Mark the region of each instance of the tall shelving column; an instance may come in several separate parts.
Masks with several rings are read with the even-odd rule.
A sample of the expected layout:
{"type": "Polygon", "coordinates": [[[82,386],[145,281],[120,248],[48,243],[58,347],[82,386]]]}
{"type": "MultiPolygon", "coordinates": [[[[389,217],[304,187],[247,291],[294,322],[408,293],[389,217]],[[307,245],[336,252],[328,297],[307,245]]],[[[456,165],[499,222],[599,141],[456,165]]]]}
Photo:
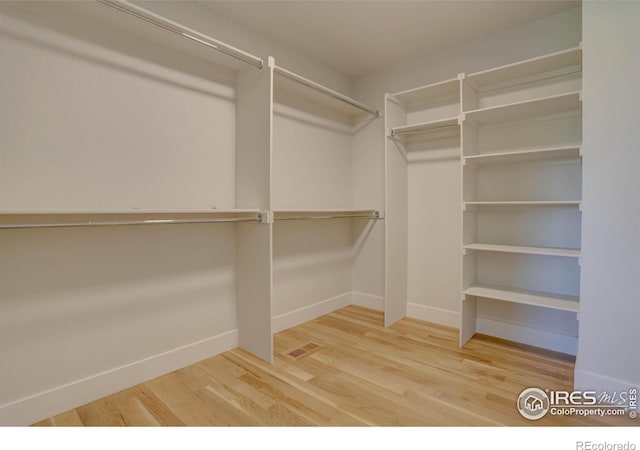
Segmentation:
{"type": "MultiPolygon", "coordinates": [[[[461,86],[462,110],[462,174],[463,258],[460,345],[464,345],[477,331],[492,334],[491,314],[507,308],[506,304],[545,308],[539,315],[545,321],[556,315],[554,320],[568,329],[578,328],[567,317],[567,313],[577,313],[579,309],[580,206],[581,196],[581,50],[578,47],[465,76],[461,86]]],[[[577,336],[564,336],[547,342],[531,333],[533,341],[513,330],[510,339],[573,354],[577,348],[577,336]]],[[[508,306],[513,322],[519,322],[518,306],[508,306]]]]}
{"type": "Polygon", "coordinates": [[[458,77],[385,96],[386,212],[386,282],[385,325],[389,326],[407,315],[409,299],[426,302],[435,300],[445,302],[451,297],[451,302],[456,302],[457,279],[447,280],[451,273],[433,259],[435,254],[454,254],[459,245],[457,241],[448,244],[442,240],[440,230],[431,228],[439,225],[424,219],[434,214],[439,214],[451,207],[439,198],[429,198],[424,186],[414,186],[420,194],[412,198],[410,185],[424,183],[419,173],[429,161],[453,161],[457,170],[460,151],[460,75],[458,77]],[[411,205],[411,198],[420,199],[420,205],[411,205]],[[442,245],[454,247],[433,250],[442,245]]]}

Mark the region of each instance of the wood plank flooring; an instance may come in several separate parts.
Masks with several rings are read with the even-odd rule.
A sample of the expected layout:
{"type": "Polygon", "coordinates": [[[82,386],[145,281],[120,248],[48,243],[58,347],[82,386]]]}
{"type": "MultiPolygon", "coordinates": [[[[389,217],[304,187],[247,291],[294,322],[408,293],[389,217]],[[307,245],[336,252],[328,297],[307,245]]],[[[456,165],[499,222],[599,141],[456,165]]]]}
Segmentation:
{"type": "Polygon", "coordinates": [[[627,417],[586,418],[574,416],[561,417],[548,415],[535,423],[522,418],[516,410],[516,398],[525,387],[571,390],[574,365],[573,357],[481,336],[474,337],[464,349],[457,348],[458,330],[411,319],[404,319],[390,328],[384,328],[382,312],[351,306],[277,334],[275,338],[275,362],[272,366],[238,348],[40,422],[39,426],[340,426],[482,426],[513,425],[561,426],[638,425],[627,417]]]}

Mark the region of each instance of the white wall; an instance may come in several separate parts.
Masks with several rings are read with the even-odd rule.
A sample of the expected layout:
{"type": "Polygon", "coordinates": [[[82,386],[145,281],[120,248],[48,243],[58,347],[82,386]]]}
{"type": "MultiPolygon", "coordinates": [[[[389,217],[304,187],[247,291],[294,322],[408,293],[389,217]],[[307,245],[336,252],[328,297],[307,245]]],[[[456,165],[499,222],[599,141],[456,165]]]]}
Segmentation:
{"type": "MultiPolygon", "coordinates": [[[[460,175],[459,148],[448,144],[440,149],[422,153],[408,166],[409,205],[409,244],[408,315],[457,327],[460,299],[460,277],[461,267],[460,244],[460,175]]],[[[456,77],[457,73],[469,73],[576,46],[581,40],[581,12],[578,8],[511,29],[468,43],[400,63],[381,72],[356,80],[354,96],[382,109],[385,92],[392,93],[456,77]]],[[[526,308],[512,308],[507,315],[493,313],[490,304],[480,310],[480,315],[502,323],[509,322],[525,328],[543,323],[545,319],[535,314],[532,322],[527,319],[533,316],[526,308]]],[[[554,331],[576,336],[575,316],[567,315],[560,323],[553,326],[554,331]]],[[[381,138],[376,145],[384,145],[381,138]]]]}
{"type": "Polygon", "coordinates": [[[583,63],[584,71],[583,112],[584,116],[583,149],[583,213],[580,333],[575,383],[577,389],[593,389],[619,392],[633,386],[640,387],[640,359],[638,355],[637,337],[640,314],[640,203],[637,193],[640,189],[638,170],[640,166],[640,140],[638,132],[640,57],[637,44],[640,40],[640,4],[636,2],[584,2],[583,7],[583,63]]]}

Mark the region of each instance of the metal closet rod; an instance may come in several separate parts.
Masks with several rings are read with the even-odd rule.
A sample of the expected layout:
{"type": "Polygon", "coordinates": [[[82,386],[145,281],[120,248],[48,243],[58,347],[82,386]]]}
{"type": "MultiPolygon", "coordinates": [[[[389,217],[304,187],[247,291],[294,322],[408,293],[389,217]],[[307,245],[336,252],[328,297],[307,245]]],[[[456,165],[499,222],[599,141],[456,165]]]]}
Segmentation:
{"type": "Polygon", "coordinates": [[[287,78],[318,91],[324,94],[351,105],[368,113],[376,117],[380,116],[379,111],[371,108],[366,105],[351,98],[308,79],[288,70],[278,66],[274,66],[274,71],[287,78]]]}
{"type": "Polygon", "coordinates": [[[156,224],[185,224],[208,223],[243,222],[261,222],[262,218],[262,213],[256,213],[255,217],[247,218],[213,218],[191,219],[157,219],[122,221],[95,221],[73,222],[47,223],[27,223],[5,224],[0,224],[0,229],[14,229],[37,228],[55,228],[78,227],[111,226],[153,225],[156,224]]]}
{"type": "Polygon", "coordinates": [[[101,3],[171,32],[190,39],[208,47],[219,51],[230,56],[261,69],[265,66],[262,59],[222,42],[165,18],[159,15],[124,0],[97,0],[101,3]]]}
{"type": "Polygon", "coordinates": [[[307,220],[326,219],[349,218],[358,218],[379,219],[380,215],[378,211],[375,211],[369,214],[352,214],[330,215],[324,215],[320,216],[314,215],[311,216],[307,215],[288,216],[282,217],[274,217],[274,220],[307,220]]]}

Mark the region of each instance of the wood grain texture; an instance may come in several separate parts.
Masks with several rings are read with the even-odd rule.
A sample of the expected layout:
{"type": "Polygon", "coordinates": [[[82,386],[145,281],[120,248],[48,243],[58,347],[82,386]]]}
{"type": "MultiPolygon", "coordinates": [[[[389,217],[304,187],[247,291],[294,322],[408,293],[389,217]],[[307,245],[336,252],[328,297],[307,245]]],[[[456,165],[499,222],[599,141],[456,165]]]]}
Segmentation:
{"type": "Polygon", "coordinates": [[[462,349],[458,348],[458,330],[413,319],[403,319],[388,329],[383,327],[383,313],[356,306],[350,306],[277,334],[274,339],[275,353],[273,366],[240,349],[233,350],[35,424],[41,426],[309,426],[494,426],[560,426],[637,425],[636,421],[623,417],[592,418],[547,416],[535,422],[522,418],[516,410],[516,398],[525,387],[572,390],[574,357],[477,335],[462,349]],[[310,343],[321,346],[308,355],[294,360],[289,353],[310,343]]]}

